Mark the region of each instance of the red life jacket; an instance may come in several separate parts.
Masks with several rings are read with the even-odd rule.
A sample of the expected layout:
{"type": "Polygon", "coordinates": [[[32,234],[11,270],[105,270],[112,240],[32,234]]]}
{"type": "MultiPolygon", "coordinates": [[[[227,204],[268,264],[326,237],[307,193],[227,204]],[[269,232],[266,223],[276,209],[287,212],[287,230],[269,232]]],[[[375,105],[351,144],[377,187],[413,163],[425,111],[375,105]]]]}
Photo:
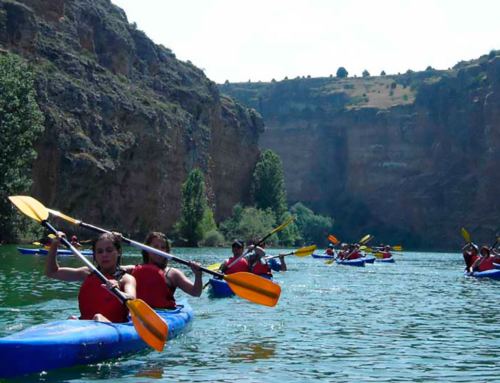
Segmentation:
{"type": "Polygon", "coordinates": [[[362,257],[362,256],[359,252],[355,251],[355,252],[348,256],[347,258],[348,260],[352,260],[357,259],[362,257]]]}
{"type": "Polygon", "coordinates": [[[474,254],[474,255],[469,252],[465,252],[463,255],[466,266],[467,272],[469,269],[475,262],[479,257],[477,254],[474,254]]]}
{"type": "Polygon", "coordinates": [[[237,263],[230,268],[226,268],[233,263],[238,257],[233,256],[224,262],[224,264],[222,270],[225,274],[231,274],[239,272],[248,272],[249,268],[248,262],[246,258],[244,257],[240,259],[237,263]]]}
{"type": "Polygon", "coordinates": [[[176,309],[176,304],[173,292],[168,284],[165,273],[162,269],[153,264],[137,265],[132,273],[136,280],[137,299],[141,299],[154,309],[176,309]]]}
{"type": "Polygon", "coordinates": [[[393,255],[389,252],[381,252],[384,259],[391,258],[392,256],[393,255]]]}
{"type": "Polygon", "coordinates": [[[272,274],[271,269],[266,260],[258,260],[249,268],[250,272],[259,275],[272,277],[272,274]]]}
{"type": "Polygon", "coordinates": [[[495,268],[493,264],[493,257],[489,256],[487,258],[481,261],[478,267],[478,271],[483,272],[481,271],[491,270],[495,268]]]}
{"type": "Polygon", "coordinates": [[[334,251],[331,249],[327,249],[326,252],[327,255],[334,255],[334,251]]]}
{"type": "MultiPolygon", "coordinates": [[[[86,278],[81,287],[78,297],[80,311],[81,315],[80,319],[85,320],[92,320],[95,314],[101,314],[113,323],[119,323],[128,322],[128,310],[126,306],[115,297],[113,293],[101,286],[103,283],[96,274],[92,273],[86,278]]],[[[109,279],[115,279],[113,276],[105,275],[109,279]]]]}

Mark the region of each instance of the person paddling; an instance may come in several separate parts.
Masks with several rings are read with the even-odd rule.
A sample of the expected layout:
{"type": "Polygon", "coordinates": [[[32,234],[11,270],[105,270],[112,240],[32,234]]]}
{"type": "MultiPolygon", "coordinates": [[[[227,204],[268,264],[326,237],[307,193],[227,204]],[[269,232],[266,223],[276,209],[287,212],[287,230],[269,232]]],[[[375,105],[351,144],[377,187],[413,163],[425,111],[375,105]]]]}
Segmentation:
{"type": "Polygon", "coordinates": [[[249,272],[249,267],[248,261],[245,257],[239,258],[243,255],[244,249],[244,242],[238,239],[235,239],[232,244],[232,252],[233,256],[230,258],[222,262],[219,271],[223,273],[228,275],[233,274],[239,272],[249,272]],[[232,264],[237,260],[239,260],[233,265],[232,264]]]}
{"type": "Polygon", "coordinates": [[[326,255],[330,255],[331,256],[335,255],[334,248],[333,244],[329,244],[327,249],[325,253],[326,255]]]}
{"type": "Polygon", "coordinates": [[[495,269],[494,264],[492,263],[498,262],[500,257],[496,254],[492,254],[490,248],[486,246],[483,246],[480,251],[481,257],[476,260],[469,269],[470,273],[486,271],[495,269]]]}
{"type": "Polygon", "coordinates": [[[462,248],[463,256],[465,263],[465,267],[466,271],[469,271],[474,263],[476,262],[476,260],[480,259],[478,246],[471,242],[466,245],[462,248]]]}
{"type": "Polygon", "coordinates": [[[388,245],[386,245],[382,247],[380,253],[382,254],[382,258],[385,259],[393,258],[392,257],[392,253],[390,253],[390,246],[388,245]]]}
{"type": "Polygon", "coordinates": [[[71,238],[71,245],[78,249],[84,248],[83,247],[78,241],[78,239],[76,235],[73,235],[71,238]]]}
{"type": "MultiPolygon", "coordinates": [[[[194,297],[200,297],[202,290],[202,272],[198,263],[194,262],[188,262],[195,276],[194,283],[189,280],[180,269],[168,267],[168,259],[156,254],[142,250],[143,264],[135,266],[131,265],[124,266],[125,270],[133,275],[137,282],[137,298],[141,299],[154,309],[176,309],[176,303],[174,295],[177,288],[194,297]]],[[[158,232],[150,232],[145,239],[145,244],[149,246],[167,253],[170,252],[170,247],[165,234],[158,232]]]]}
{"type": "Polygon", "coordinates": [[[66,281],[83,281],[78,297],[79,307],[81,314],[79,318],[73,315],[68,319],[95,320],[93,321],[119,323],[128,322],[128,308],[110,291],[115,288],[119,289],[127,299],[136,300],[136,282],[134,277],[127,274],[120,266],[122,250],[119,238],[107,233],[101,235],[94,240],[92,245],[93,259],[97,264],[97,268],[109,281],[105,284],[86,266],[76,268],[60,267],[57,261],[57,250],[59,246],[61,237],[66,235],[58,231],[56,238],[54,238],[46,260],[45,275],[50,278],[66,281]]]}

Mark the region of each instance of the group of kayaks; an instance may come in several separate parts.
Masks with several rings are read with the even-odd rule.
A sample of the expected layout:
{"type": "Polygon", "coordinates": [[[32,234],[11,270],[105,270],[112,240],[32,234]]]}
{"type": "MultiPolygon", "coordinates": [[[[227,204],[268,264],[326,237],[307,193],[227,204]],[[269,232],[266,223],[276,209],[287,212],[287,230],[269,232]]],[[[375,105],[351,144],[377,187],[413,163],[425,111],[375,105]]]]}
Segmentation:
{"type": "Polygon", "coordinates": [[[394,263],[395,261],[393,257],[389,258],[377,258],[373,257],[367,258],[361,258],[350,260],[343,260],[337,259],[335,255],[330,255],[312,254],[312,258],[323,259],[329,259],[333,260],[334,259],[337,264],[343,265],[363,267],[367,263],[371,264],[375,262],[390,263],[394,263]]]}

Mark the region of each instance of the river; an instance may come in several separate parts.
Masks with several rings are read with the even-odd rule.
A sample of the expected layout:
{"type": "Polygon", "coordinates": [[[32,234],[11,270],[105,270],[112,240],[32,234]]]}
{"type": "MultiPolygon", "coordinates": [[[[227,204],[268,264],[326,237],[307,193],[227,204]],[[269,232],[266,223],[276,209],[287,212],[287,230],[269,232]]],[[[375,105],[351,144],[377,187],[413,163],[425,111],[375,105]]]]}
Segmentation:
{"type": "MultiPolygon", "coordinates": [[[[189,298],[196,315],[191,331],[168,342],[163,353],[147,352],[109,362],[28,376],[30,381],[59,382],[129,382],[166,381],[189,382],[304,382],[308,381],[363,382],[437,382],[500,381],[500,355],[498,294],[500,282],[463,277],[461,254],[455,253],[427,253],[406,252],[396,256],[396,263],[367,265],[363,268],[325,264],[325,260],[287,256],[289,271],[275,274],[275,278],[282,287],[281,299],[276,307],[263,307],[238,298],[211,299],[206,292],[199,298],[189,298]]],[[[77,297],[80,284],[50,280],[44,276],[44,255],[20,255],[15,246],[2,245],[0,249],[0,336],[9,335],[33,325],[63,319],[72,314],[78,314],[77,297]]],[[[208,265],[219,262],[229,255],[230,249],[173,249],[178,257],[208,265]]],[[[137,250],[125,247],[124,264],[139,263],[141,258],[137,250]]],[[[60,265],[77,266],[82,262],[72,257],[60,257],[60,265]]],[[[188,277],[193,278],[191,271],[181,266],[188,277]]],[[[185,293],[177,292],[177,299],[186,298],[185,293]]],[[[279,250],[268,249],[271,255],[279,250]]]]}

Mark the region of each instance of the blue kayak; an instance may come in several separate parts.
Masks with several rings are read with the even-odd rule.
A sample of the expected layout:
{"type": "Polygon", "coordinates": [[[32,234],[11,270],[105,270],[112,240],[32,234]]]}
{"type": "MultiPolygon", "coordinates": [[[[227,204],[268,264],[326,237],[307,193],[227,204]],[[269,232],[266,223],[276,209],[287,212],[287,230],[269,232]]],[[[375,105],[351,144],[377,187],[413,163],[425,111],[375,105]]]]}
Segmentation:
{"type": "Polygon", "coordinates": [[[395,263],[395,259],[391,257],[392,258],[376,258],[375,260],[376,262],[389,263],[395,263]]]}
{"type": "MultiPolygon", "coordinates": [[[[209,281],[210,286],[209,295],[214,298],[233,297],[235,294],[225,280],[216,279],[212,277],[209,281]]],[[[266,278],[272,281],[274,280],[270,277],[265,275],[260,275],[261,277],[266,278]]]]}
{"type": "Polygon", "coordinates": [[[373,264],[375,262],[376,258],[364,258],[365,263],[368,263],[373,264]]]}
{"type": "Polygon", "coordinates": [[[335,257],[335,255],[326,255],[312,254],[312,257],[318,259],[334,259],[335,257]]]}
{"type": "MultiPolygon", "coordinates": [[[[0,339],[0,378],[11,378],[28,374],[68,367],[91,364],[117,358],[143,350],[148,348],[147,344],[141,339],[131,322],[121,324],[98,322],[87,320],[64,320],[35,326],[0,339]]],[[[168,339],[176,337],[189,329],[194,315],[193,311],[187,301],[181,301],[176,310],[156,310],[169,326],[168,339]]]]}
{"type": "Polygon", "coordinates": [[[496,269],[491,269],[493,270],[488,270],[481,272],[475,272],[472,274],[468,272],[465,273],[465,276],[479,278],[489,278],[493,279],[500,280],[500,270],[496,269]]]}
{"type": "Polygon", "coordinates": [[[222,297],[230,297],[235,295],[234,293],[225,280],[221,280],[212,278],[209,281],[210,287],[209,294],[213,297],[221,298],[222,297]]]}
{"type": "Polygon", "coordinates": [[[359,259],[347,260],[336,260],[337,264],[342,265],[355,266],[360,267],[364,267],[365,265],[365,260],[361,258],[357,258],[359,259]]]}
{"type": "MultiPolygon", "coordinates": [[[[19,247],[17,248],[20,253],[24,255],[33,255],[37,254],[46,255],[48,254],[49,249],[34,248],[21,248],[19,247]]],[[[58,249],[58,255],[72,255],[72,253],[70,250],[62,249],[58,249]]],[[[92,250],[80,250],[80,253],[85,256],[92,256],[93,253],[92,250]]]]}

